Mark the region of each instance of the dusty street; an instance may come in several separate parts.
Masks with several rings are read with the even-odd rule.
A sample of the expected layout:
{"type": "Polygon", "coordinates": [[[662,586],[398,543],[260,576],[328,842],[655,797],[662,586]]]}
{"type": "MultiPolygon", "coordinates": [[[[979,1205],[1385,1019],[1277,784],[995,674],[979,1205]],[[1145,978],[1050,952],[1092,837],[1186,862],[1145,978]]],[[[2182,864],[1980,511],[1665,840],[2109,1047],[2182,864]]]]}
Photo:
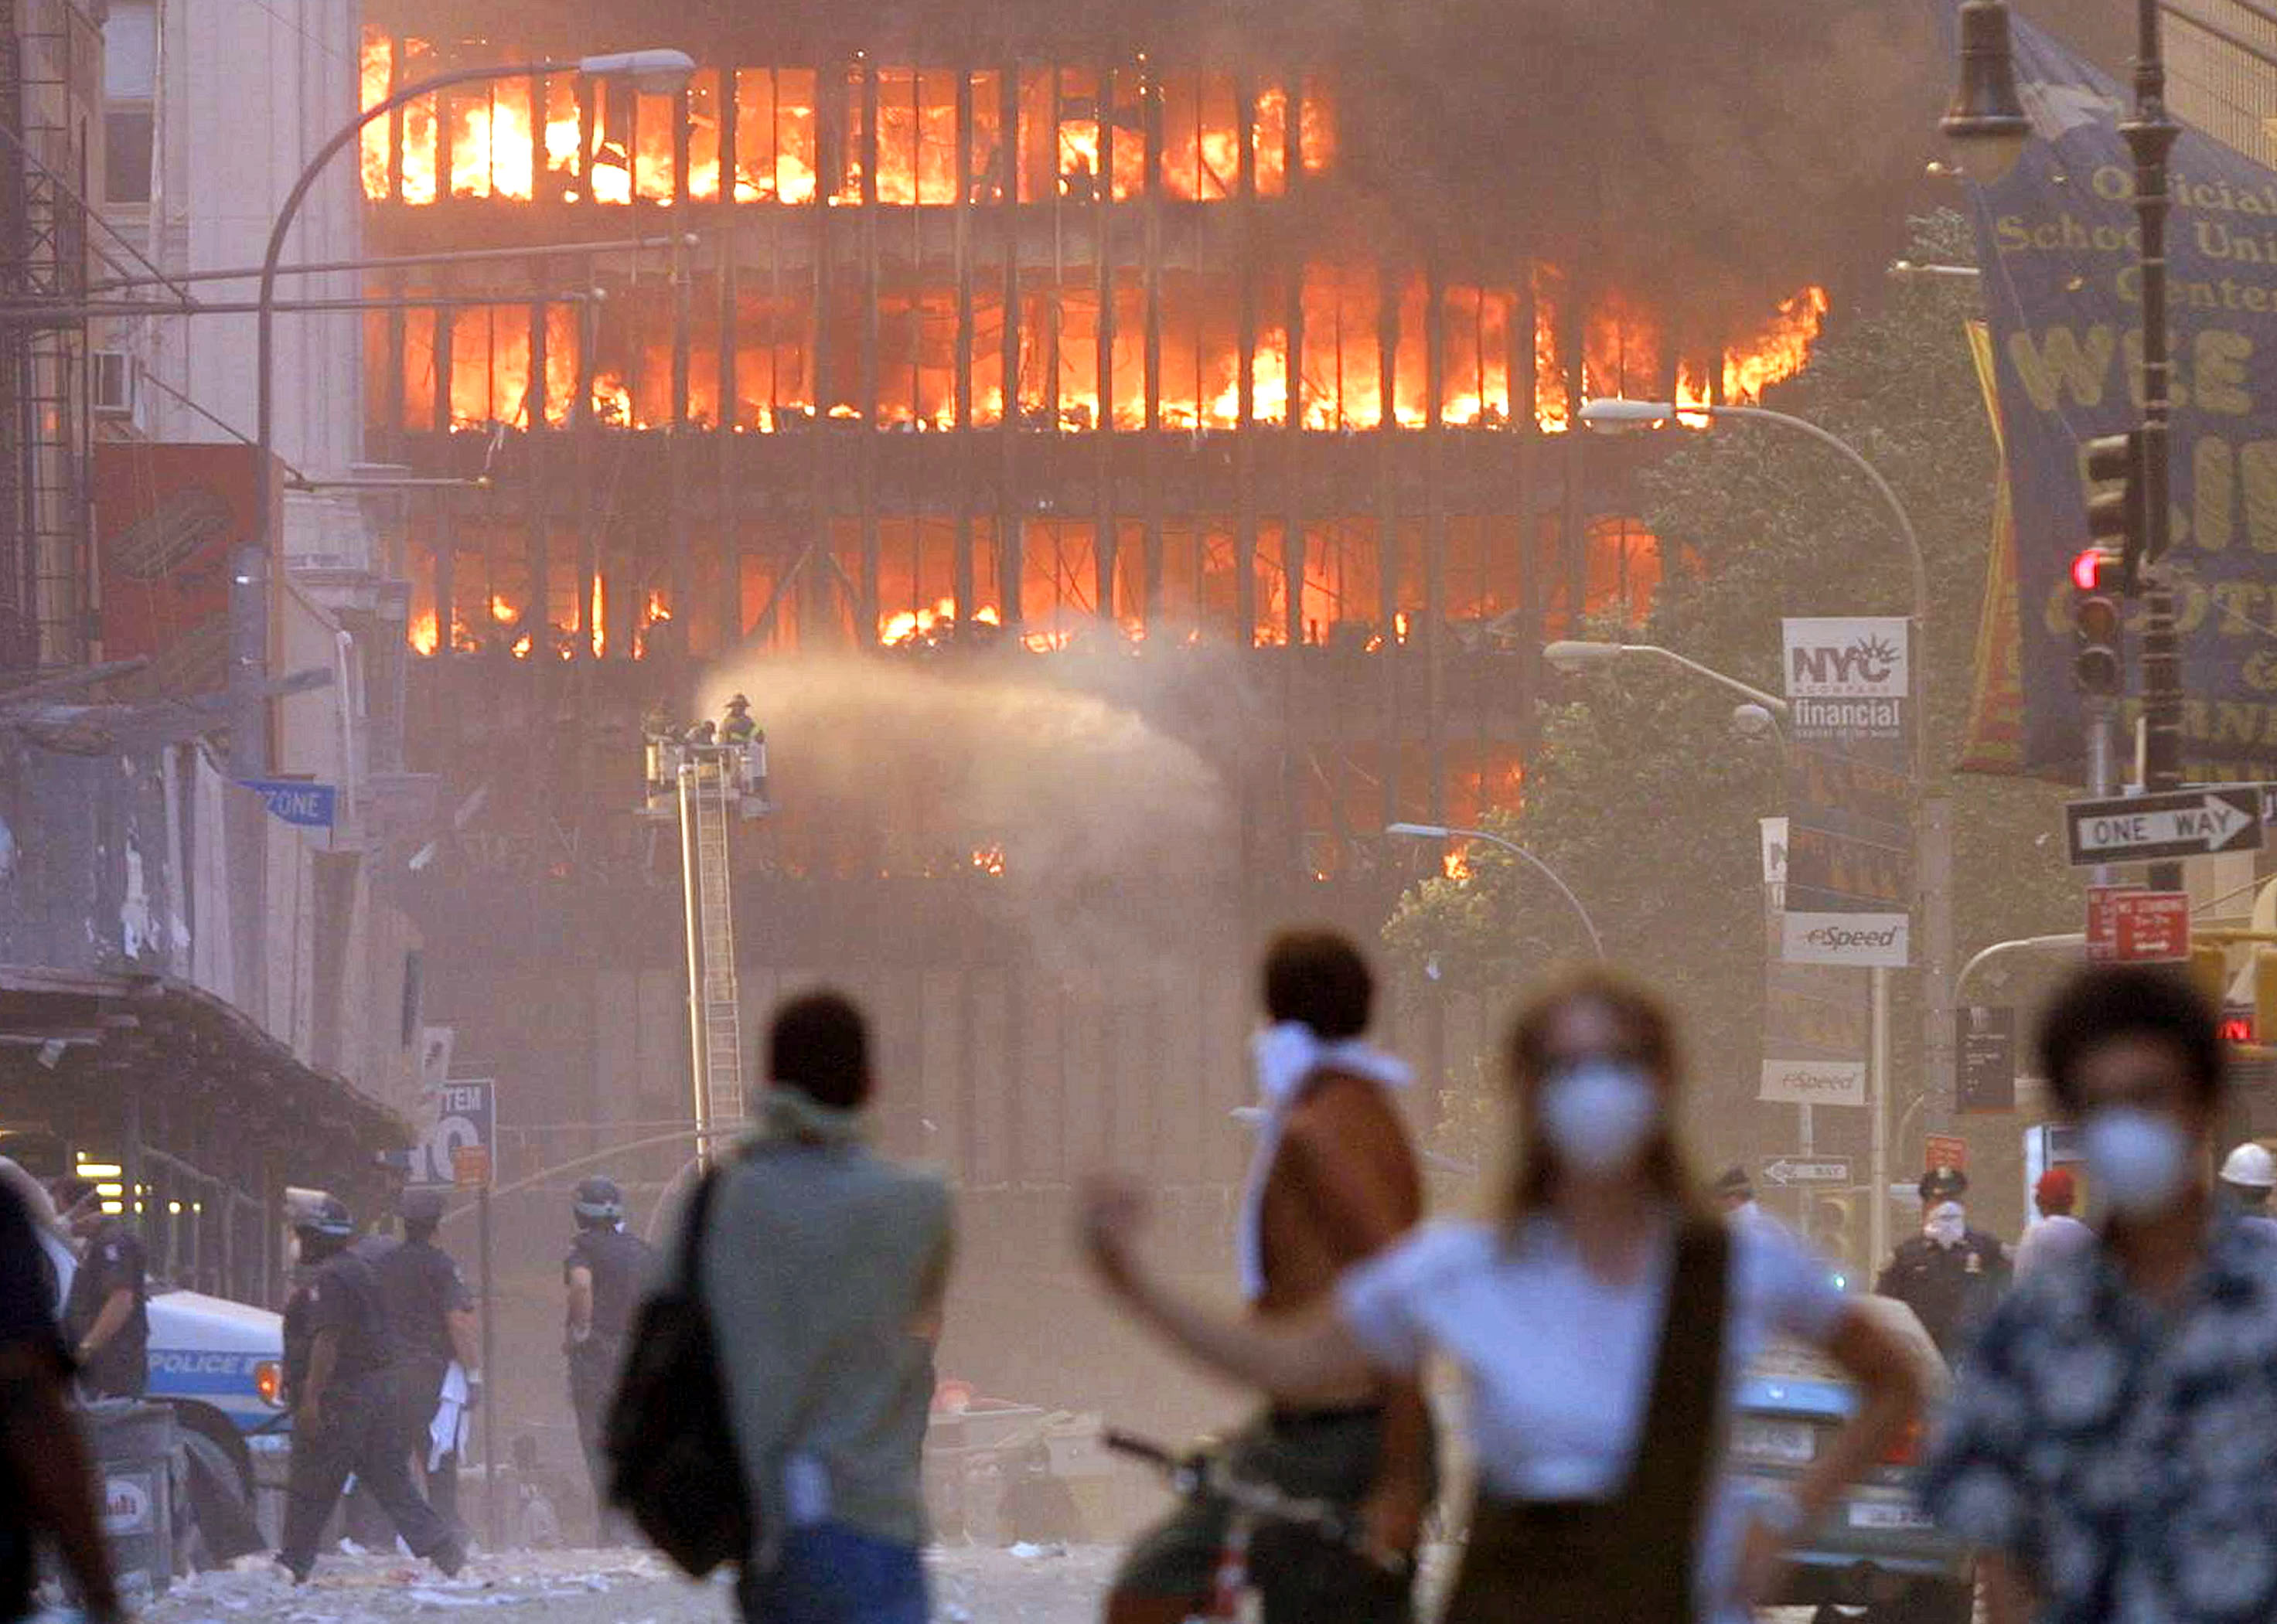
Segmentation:
{"type": "MultiPolygon", "coordinates": [[[[176,1584],[165,1598],[141,1613],[145,1624],[476,1624],[454,1615],[479,1613],[484,1624],[720,1624],[735,1617],[726,1583],[690,1584],[652,1553],[623,1551],[524,1552],[476,1557],[457,1581],[443,1581],[428,1565],[400,1558],[326,1556],[312,1582],[296,1590],[253,1558],[240,1571],[202,1575],[176,1584]]],[[[937,1546],[929,1555],[936,1624],[1091,1624],[1116,1555],[1115,1547],[1085,1544],[1066,1548],[937,1546]]],[[[1809,1610],[1781,1610],[1764,1618],[1800,1620],[1809,1610]]]]}
{"type": "MultiPolygon", "coordinates": [[[[237,1571],[201,1575],[176,1584],[168,1595],[141,1615],[148,1624],[444,1624],[458,1614],[480,1613],[488,1624],[711,1624],[734,1617],[732,1597],[726,1583],[690,1584],[652,1553],[625,1550],[478,1555],[456,1581],[444,1581],[428,1565],[401,1558],[325,1556],[312,1582],[295,1590],[257,1559],[248,1559],[237,1571]]],[[[1063,1550],[941,1548],[931,1553],[935,1618],[941,1624],[1069,1624],[1093,1618],[1115,1554],[1109,1546],[1083,1545],[1063,1550]]]]}

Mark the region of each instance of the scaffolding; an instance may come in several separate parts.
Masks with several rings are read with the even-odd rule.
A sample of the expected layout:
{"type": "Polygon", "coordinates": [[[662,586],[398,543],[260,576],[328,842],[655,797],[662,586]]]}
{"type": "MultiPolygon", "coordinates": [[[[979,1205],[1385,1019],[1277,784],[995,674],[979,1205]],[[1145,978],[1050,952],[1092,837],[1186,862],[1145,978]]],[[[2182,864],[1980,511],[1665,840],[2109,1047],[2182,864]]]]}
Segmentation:
{"type": "Polygon", "coordinates": [[[65,0],[13,0],[0,41],[0,301],[55,303],[54,319],[0,327],[0,672],[76,664],[86,656],[87,496],[85,454],[88,427],[82,384],[86,350],[87,217],[81,203],[88,163],[73,108],[89,99],[99,51],[92,23],[65,0]]]}

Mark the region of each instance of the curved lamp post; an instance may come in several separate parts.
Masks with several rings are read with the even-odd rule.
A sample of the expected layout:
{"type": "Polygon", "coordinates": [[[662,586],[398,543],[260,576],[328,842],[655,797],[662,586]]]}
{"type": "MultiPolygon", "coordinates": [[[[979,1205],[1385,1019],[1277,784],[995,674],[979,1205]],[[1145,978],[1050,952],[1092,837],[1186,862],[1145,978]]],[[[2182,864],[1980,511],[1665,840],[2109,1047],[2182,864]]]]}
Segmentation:
{"type": "Polygon", "coordinates": [[[1784,719],[1790,710],[1786,701],[1703,664],[1673,650],[1657,645],[1559,639],[1544,646],[1543,658],[1561,670],[1570,672],[1611,663],[1625,656],[1641,655],[1660,658],[1741,695],[1747,702],[1768,713],[1771,718],[1784,719]]]}
{"type": "MultiPolygon", "coordinates": [[[[1761,407],[1602,398],[1588,400],[1578,414],[1582,424],[1604,432],[1627,432],[1663,426],[1683,415],[1768,422],[1803,435],[1833,451],[1866,478],[1877,494],[1906,551],[1912,583],[1908,663],[1909,698],[1915,717],[1914,768],[1917,797],[1915,879],[1923,914],[1938,920],[1949,919],[1948,875],[1931,857],[1928,795],[1929,688],[1926,631],[1929,574],[1918,535],[1901,501],[1877,468],[1851,444],[1807,419],[1761,407]]],[[[1870,1244],[1877,1260],[1887,1253],[1888,970],[1871,969],[1876,1089],[1870,1151],[1876,1189],[1870,1210],[1870,1244]]],[[[1951,995],[1940,964],[1924,963],[1924,1047],[1932,1059],[1932,1087],[1952,1087],[1951,995]]],[[[1933,952],[1940,932],[1930,928],[1922,932],[1933,952]]]]}
{"type": "Polygon", "coordinates": [[[1607,958],[1597,929],[1584,906],[1558,875],[1534,854],[1505,838],[1481,830],[1399,822],[1388,826],[1383,832],[1393,836],[1444,841],[1452,839],[1480,839],[1507,851],[1527,863],[1546,878],[1571,907],[1590,940],[1595,956],[1600,962],[1607,958]]]}
{"type": "MultiPolygon", "coordinates": [[[[573,72],[589,76],[628,78],[644,93],[668,94],[682,87],[695,71],[693,57],[675,49],[651,49],[564,59],[483,65],[440,73],[402,87],[337,130],[307,163],[274,220],[260,275],[256,305],[256,476],[262,483],[249,550],[254,567],[267,570],[274,543],[269,471],[273,452],[273,326],[275,288],[287,233],[302,203],[329,163],[369,124],[401,106],[453,86],[495,80],[573,72]]],[[[232,651],[239,665],[252,667],[230,673],[240,697],[233,708],[231,753],[239,777],[265,770],[268,764],[264,702],[257,696],[266,660],[267,632],[264,625],[259,643],[241,642],[232,651]]],[[[233,572],[241,588],[251,584],[243,559],[233,572]]]]}

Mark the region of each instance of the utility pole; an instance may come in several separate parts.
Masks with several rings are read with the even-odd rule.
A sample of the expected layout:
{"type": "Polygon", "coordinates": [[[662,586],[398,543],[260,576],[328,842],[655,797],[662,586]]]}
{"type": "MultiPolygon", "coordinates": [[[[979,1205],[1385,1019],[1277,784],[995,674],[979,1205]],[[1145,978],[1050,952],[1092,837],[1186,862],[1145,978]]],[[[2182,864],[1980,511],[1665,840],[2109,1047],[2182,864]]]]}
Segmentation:
{"type": "MultiPolygon", "coordinates": [[[[2169,424],[2171,397],[2166,242],[2170,206],[2166,161],[2180,130],[2167,113],[2159,0],[2137,0],[2138,41],[2134,72],[2135,109],[2121,131],[2135,160],[2134,199],[2140,234],[2143,407],[2140,467],[2144,493],[2140,512],[2144,610],[2142,650],[2142,783],[2148,793],[2177,788],[2182,784],[2181,671],[2173,592],[2163,563],[2170,543],[2169,424]]],[[[2182,864],[2173,861],[2151,865],[2149,880],[2152,890],[2182,890],[2182,864]]],[[[2135,572],[2128,571],[2125,589],[2135,591],[2135,572]]]]}

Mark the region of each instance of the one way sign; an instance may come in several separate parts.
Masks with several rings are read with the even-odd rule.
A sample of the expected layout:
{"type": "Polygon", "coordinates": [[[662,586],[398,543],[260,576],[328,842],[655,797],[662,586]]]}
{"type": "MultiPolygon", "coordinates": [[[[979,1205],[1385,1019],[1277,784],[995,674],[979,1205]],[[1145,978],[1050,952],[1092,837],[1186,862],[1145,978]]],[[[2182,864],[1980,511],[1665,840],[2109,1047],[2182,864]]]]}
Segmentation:
{"type": "Polygon", "coordinates": [[[2071,802],[2065,808],[2070,861],[2075,867],[2102,863],[2159,861],[2257,849],[2262,845],[2261,800],[2258,785],[2220,785],[2108,800],[2071,802]]]}
{"type": "Polygon", "coordinates": [[[1848,1159],[1822,1158],[1809,1159],[1783,1157],[1764,1164],[1762,1169],[1765,1182],[1782,1187],[1803,1184],[1848,1184],[1853,1177],[1848,1159]]]}

